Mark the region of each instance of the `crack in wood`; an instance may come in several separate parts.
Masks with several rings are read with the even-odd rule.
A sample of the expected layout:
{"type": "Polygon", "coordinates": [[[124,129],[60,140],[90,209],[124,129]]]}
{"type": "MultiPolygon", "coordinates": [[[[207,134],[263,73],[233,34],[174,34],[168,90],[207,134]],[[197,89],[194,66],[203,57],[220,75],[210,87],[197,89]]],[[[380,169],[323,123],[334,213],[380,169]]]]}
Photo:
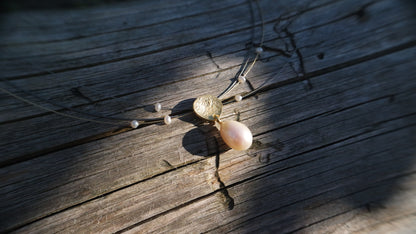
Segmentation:
{"type": "MultiPolygon", "coordinates": [[[[88,35],[82,35],[74,37],[59,40],[39,41],[23,43],[19,43],[1,44],[0,46],[13,46],[24,45],[43,44],[60,42],[71,41],[81,39],[103,35],[108,34],[134,30],[156,26],[158,25],[176,21],[183,19],[195,17],[213,13],[240,6],[245,4],[247,3],[241,2],[243,3],[233,4],[225,7],[221,7],[217,9],[213,10],[209,10],[194,14],[172,18],[173,19],[164,20],[144,25],[131,27],[118,30],[115,30],[97,33],[92,34],[88,35]]],[[[123,15],[119,15],[118,17],[123,17],[123,15]]],[[[30,26],[36,27],[36,25],[32,25],[30,26]]],[[[217,6],[221,6],[221,3],[220,5],[217,6]]],[[[125,23],[124,21],[123,24],[125,23]]],[[[79,51],[74,51],[77,52],[79,51]]]]}
{"type": "MultiPolygon", "coordinates": [[[[149,54],[158,53],[176,48],[198,43],[210,40],[216,38],[225,36],[252,28],[253,27],[243,27],[243,28],[225,33],[213,36],[192,41],[188,43],[184,43],[177,45],[159,49],[135,55],[127,56],[116,59],[106,60],[108,61],[99,62],[78,66],[67,68],[58,69],[47,72],[37,72],[29,74],[22,75],[10,77],[6,78],[9,80],[16,80],[36,76],[47,75],[51,73],[51,72],[57,74],[63,72],[93,67],[110,63],[122,61],[144,56],[149,54]]],[[[329,5],[331,5],[327,3],[303,10],[294,15],[292,15],[288,18],[285,18],[280,16],[276,19],[272,19],[265,22],[265,25],[272,23],[276,25],[276,21],[280,22],[281,20],[294,18],[312,10],[329,5]]],[[[329,24],[333,23],[332,21],[315,27],[320,27],[329,24]]],[[[356,15],[356,11],[344,17],[345,18],[349,17],[352,15],[356,15]]],[[[313,29],[313,26],[302,30],[304,31],[308,30],[313,29]]],[[[298,31],[297,31],[293,33],[295,34],[299,33],[303,31],[298,31]]],[[[254,26],[257,27],[258,25],[254,26]]]]}
{"type": "MultiPolygon", "coordinates": [[[[272,174],[278,173],[284,170],[288,170],[289,169],[303,164],[308,162],[305,162],[300,164],[289,167],[284,169],[280,169],[271,173],[270,172],[250,177],[224,187],[224,188],[194,199],[182,205],[176,207],[170,210],[164,212],[142,221],[135,226],[139,225],[176,210],[203,199],[216,194],[218,192],[224,189],[230,188],[246,182],[254,179],[258,179],[265,176],[269,176],[272,174]]],[[[132,184],[118,189],[110,192],[88,200],[79,204],[69,207],[63,210],[58,211],[29,223],[33,223],[47,217],[52,216],[52,215],[72,208],[86,203],[93,200],[97,199],[100,197],[106,196],[115,192],[134,185],[143,181],[139,181],[132,184]]],[[[399,128],[389,131],[383,132],[379,134],[368,137],[363,139],[359,139],[353,142],[348,143],[337,147],[342,147],[363,141],[369,139],[390,133],[404,129],[405,129],[411,126],[415,126],[415,124],[399,128]]],[[[310,152],[332,145],[338,144],[352,138],[357,137],[355,136],[349,137],[343,139],[339,141],[333,142],[324,146],[305,151],[290,157],[289,158],[297,157],[296,156],[310,152]]],[[[200,162],[198,161],[192,163],[180,166],[176,169],[188,166],[195,163],[200,162]]],[[[231,200],[225,200],[226,205],[230,204],[231,200]]],[[[17,230],[23,226],[20,226],[8,231],[17,230]]],[[[146,180],[154,178],[160,175],[159,174],[146,179],[146,180]]],[[[170,173],[168,172],[172,171],[170,170],[163,173],[162,174],[170,173]]],[[[276,163],[283,160],[280,160],[272,163],[276,163]]],[[[130,226],[129,229],[123,229],[124,231],[130,229],[130,226]]],[[[319,158],[318,158],[314,160],[319,160],[319,158]]],[[[219,162],[215,162],[218,163],[219,168],[219,162]]],[[[287,160],[288,158],[283,159],[287,160]]],[[[29,224],[25,224],[24,226],[29,224]]]]}
{"type": "Polygon", "coordinates": [[[217,69],[221,69],[221,67],[217,64],[213,58],[212,53],[210,51],[206,51],[206,53],[208,57],[217,68],[217,69]]]}
{"type": "Polygon", "coordinates": [[[217,146],[217,151],[215,159],[215,171],[214,176],[219,184],[219,188],[218,192],[223,196],[223,203],[222,203],[228,210],[232,210],[234,207],[234,199],[230,196],[226,186],[221,179],[219,174],[218,171],[218,170],[220,166],[220,151],[218,141],[215,137],[216,148],[217,146]]]}
{"type": "Polygon", "coordinates": [[[73,87],[75,88],[71,88],[70,90],[74,95],[82,98],[86,100],[90,103],[91,103],[95,102],[90,98],[84,94],[80,91],[80,87],[73,87]]]}
{"type": "MultiPolygon", "coordinates": [[[[343,196],[337,198],[331,201],[339,200],[353,195],[359,193],[375,188],[379,186],[382,186],[384,182],[393,180],[404,177],[409,176],[416,173],[416,171],[409,171],[411,172],[406,172],[401,174],[389,177],[385,179],[381,180],[374,184],[365,188],[354,191],[343,196]]],[[[288,204],[286,204],[282,206],[254,216],[250,218],[243,221],[241,222],[247,222],[252,221],[266,215],[270,214],[286,207],[289,207],[296,204],[304,202],[319,196],[325,193],[330,193],[328,192],[324,192],[322,193],[318,193],[300,200],[298,200],[288,204]]],[[[214,229],[210,230],[211,231],[221,228],[223,226],[219,226],[214,229]]],[[[243,218],[240,218],[233,221],[234,222],[235,222],[243,218]]],[[[303,229],[302,226],[299,230],[303,229]]],[[[297,228],[296,231],[298,231],[297,228]]],[[[232,229],[231,232],[233,231],[232,229]]]]}

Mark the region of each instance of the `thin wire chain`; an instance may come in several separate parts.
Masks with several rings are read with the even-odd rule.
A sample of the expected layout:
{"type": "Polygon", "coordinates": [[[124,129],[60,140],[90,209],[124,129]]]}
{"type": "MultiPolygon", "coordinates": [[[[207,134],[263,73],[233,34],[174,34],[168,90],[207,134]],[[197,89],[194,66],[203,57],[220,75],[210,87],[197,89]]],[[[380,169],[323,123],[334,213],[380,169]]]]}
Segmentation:
{"type": "Polygon", "coordinates": [[[113,122],[102,121],[86,118],[78,117],[74,115],[63,113],[44,106],[42,105],[40,105],[27,99],[13,93],[1,87],[0,86],[0,90],[12,96],[17,99],[44,110],[52,112],[59,115],[85,121],[94,122],[104,124],[115,125],[119,126],[118,124],[114,124],[113,122]]]}
{"type": "MultiPolygon", "coordinates": [[[[109,120],[116,121],[130,122],[134,120],[138,121],[140,125],[147,125],[152,124],[163,123],[164,118],[140,119],[131,119],[114,117],[97,114],[83,111],[56,103],[24,90],[17,87],[5,78],[0,78],[4,82],[10,86],[26,94],[34,97],[42,101],[57,107],[65,109],[70,111],[79,113],[85,115],[109,120]]],[[[93,122],[102,124],[106,124],[115,126],[119,126],[121,125],[113,122],[103,121],[89,118],[79,117],[71,114],[63,113],[59,111],[34,102],[26,98],[20,96],[4,88],[0,87],[1,91],[13,97],[26,103],[41,109],[63,116],[84,121],[93,122]]],[[[238,76],[246,76],[251,70],[256,62],[259,58],[259,54],[258,52],[249,65],[250,57],[246,59],[240,71],[230,86],[219,95],[218,98],[227,94],[239,84],[238,80],[238,76]]],[[[264,40],[264,21],[263,16],[258,0],[254,0],[257,8],[261,23],[261,39],[258,47],[262,47],[264,40]]],[[[171,116],[171,118],[180,118],[191,113],[186,113],[184,114],[171,116]]],[[[55,73],[47,69],[41,69],[50,74],[55,74],[55,73]]]]}
{"type": "MultiPolygon", "coordinates": [[[[258,10],[259,15],[261,24],[261,38],[260,42],[259,47],[262,48],[264,41],[264,36],[265,38],[264,31],[264,20],[262,12],[260,6],[258,2],[258,0],[255,0],[256,5],[258,10]]],[[[248,69],[247,70],[243,75],[246,76],[251,70],[254,66],[254,65],[258,59],[260,55],[261,54],[257,53],[255,58],[248,69]]]]}
{"type": "MultiPolygon", "coordinates": [[[[271,80],[275,79],[284,69],[287,65],[291,63],[291,59],[289,59],[283,65],[274,75],[270,77],[265,81],[257,88],[243,95],[242,96],[243,99],[253,95],[254,94],[258,92],[271,80]]],[[[258,0],[255,0],[258,10],[261,21],[262,35],[260,45],[260,47],[262,47],[264,42],[264,20],[263,16],[258,0]]],[[[245,76],[253,67],[256,61],[258,60],[259,55],[258,53],[250,66],[245,73],[241,72],[240,73],[239,75],[243,75],[245,76]]],[[[221,94],[221,96],[222,96],[231,91],[235,86],[239,84],[238,80],[234,80],[233,86],[225,93],[221,94]]],[[[224,105],[227,104],[232,103],[237,101],[235,100],[230,100],[228,101],[223,103],[224,105]]],[[[296,51],[296,47],[290,55],[289,58],[291,58],[296,51]]],[[[244,65],[244,69],[246,67],[247,63],[244,65]]]]}
{"type": "MultiPolygon", "coordinates": [[[[119,118],[108,116],[101,115],[84,111],[83,111],[70,107],[60,104],[44,98],[40,96],[35,94],[19,88],[13,84],[8,80],[3,78],[0,78],[0,80],[1,80],[11,87],[24,93],[27,95],[33,96],[34,97],[44,102],[64,109],[86,115],[92,116],[94,117],[108,119],[122,121],[131,121],[131,119],[123,118],[119,118]]],[[[17,96],[16,94],[13,95],[17,96]]],[[[10,90],[9,93],[11,93],[10,90]]]]}
{"type": "MultiPolygon", "coordinates": [[[[246,59],[245,63],[244,63],[243,67],[236,77],[235,77],[233,81],[226,90],[224,90],[221,94],[216,97],[220,99],[226,95],[234,89],[239,83],[238,78],[241,76],[247,76],[247,75],[251,70],[254,66],[258,59],[259,59],[260,53],[256,53],[256,55],[252,62],[250,64],[248,68],[247,67],[250,57],[246,59]]],[[[260,16],[261,28],[261,37],[259,45],[259,48],[262,48],[264,41],[264,36],[265,38],[264,31],[264,20],[261,8],[258,2],[258,0],[254,0],[255,3],[258,10],[259,18],[260,16]]]]}
{"type": "MultiPolygon", "coordinates": [[[[274,75],[270,77],[261,85],[257,88],[249,92],[242,95],[242,98],[246,98],[253,95],[254,94],[258,92],[271,80],[272,80],[278,76],[284,69],[289,63],[290,65],[290,61],[287,61],[279,70],[279,71],[274,74],[274,75]]],[[[229,104],[237,101],[233,100],[230,100],[225,102],[224,101],[223,105],[229,104]]]]}

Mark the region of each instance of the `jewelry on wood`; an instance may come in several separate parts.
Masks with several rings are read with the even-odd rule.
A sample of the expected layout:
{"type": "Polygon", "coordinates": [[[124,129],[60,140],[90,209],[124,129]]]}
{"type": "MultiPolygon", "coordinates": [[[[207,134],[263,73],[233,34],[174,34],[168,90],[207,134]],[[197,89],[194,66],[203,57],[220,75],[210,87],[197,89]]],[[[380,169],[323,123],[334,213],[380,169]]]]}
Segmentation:
{"type": "MultiPolygon", "coordinates": [[[[194,112],[200,117],[206,120],[211,121],[215,121],[219,123],[220,127],[220,134],[225,143],[230,147],[236,150],[246,150],[251,147],[252,141],[252,134],[248,127],[241,123],[236,121],[221,121],[220,116],[222,112],[222,102],[217,98],[213,96],[209,95],[204,95],[199,97],[194,101],[193,106],[194,112]]],[[[240,96],[240,102],[243,97],[240,96]]]]}
{"type": "MultiPolygon", "coordinates": [[[[233,98],[227,98],[228,101],[224,103],[222,97],[227,94],[239,84],[244,84],[247,80],[247,75],[251,70],[263,51],[262,47],[264,39],[264,22],[261,10],[257,0],[253,0],[257,7],[261,25],[261,37],[260,42],[256,48],[252,49],[252,54],[246,58],[240,70],[236,75],[229,86],[217,97],[210,95],[204,95],[199,97],[194,101],[193,106],[194,113],[202,119],[219,123],[220,129],[220,134],[226,144],[230,147],[237,150],[246,150],[252,145],[252,134],[248,127],[243,124],[236,121],[221,121],[220,117],[222,113],[223,105],[232,102],[241,102],[244,98],[249,96],[260,90],[261,86],[244,95],[237,94],[233,98]]],[[[78,113],[83,115],[90,116],[90,118],[82,117],[66,113],[41,105],[1,87],[0,90],[22,101],[44,110],[52,112],[56,114],[80,120],[104,124],[117,125],[114,121],[120,121],[124,122],[131,128],[135,129],[142,125],[147,125],[157,123],[163,123],[167,125],[172,124],[172,119],[182,117],[183,115],[166,115],[162,117],[151,119],[130,119],[107,116],[77,110],[71,107],[67,107],[53,102],[23,90],[22,92],[60,108],[78,113]],[[104,121],[91,118],[91,117],[104,119],[104,121]]],[[[158,102],[153,105],[154,111],[158,113],[162,110],[162,104],[158,102]]],[[[0,78],[3,81],[16,89],[7,79],[0,78]]],[[[253,27],[257,27],[254,20],[253,27]]]]}
{"type": "Polygon", "coordinates": [[[156,103],[154,106],[154,108],[156,112],[160,112],[162,108],[161,104],[160,103],[156,103]]]}

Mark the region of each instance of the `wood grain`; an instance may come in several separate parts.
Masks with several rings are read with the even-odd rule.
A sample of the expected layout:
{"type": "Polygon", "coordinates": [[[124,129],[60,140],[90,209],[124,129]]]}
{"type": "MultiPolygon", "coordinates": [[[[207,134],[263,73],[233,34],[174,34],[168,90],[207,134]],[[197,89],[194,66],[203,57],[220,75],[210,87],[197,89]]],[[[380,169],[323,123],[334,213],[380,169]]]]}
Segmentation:
{"type": "MultiPolygon", "coordinates": [[[[4,94],[0,97],[0,153],[0,230],[22,233],[89,232],[179,232],[183,233],[208,232],[216,233],[289,232],[410,232],[416,230],[414,225],[416,209],[414,175],[416,110],[415,53],[416,26],[411,4],[394,1],[265,1],[260,1],[265,21],[265,50],[248,79],[255,88],[267,81],[264,91],[241,102],[224,105],[224,119],[238,119],[252,129],[255,141],[252,148],[245,152],[226,149],[214,128],[205,124],[194,115],[175,120],[172,125],[150,125],[131,130],[68,119],[27,105],[4,94]]],[[[166,109],[159,115],[190,112],[191,99],[203,94],[219,94],[239,69],[251,40],[250,2],[229,0],[219,4],[215,1],[172,1],[161,5],[153,1],[111,3],[82,9],[12,12],[2,16],[0,52],[1,77],[9,79],[13,84],[52,101],[85,111],[99,112],[112,116],[153,118],[156,114],[151,111],[153,102],[161,102],[166,109]]],[[[232,94],[250,91],[249,85],[240,85],[232,94]]],[[[25,96],[2,81],[0,85],[25,96]]]]}
{"type": "MultiPolygon", "coordinates": [[[[89,68],[89,73],[80,72],[80,68],[62,78],[83,76],[70,84],[51,78],[46,80],[46,87],[52,84],[51,90],[60,95],[66,93],[70,95],[54,99],[55,93],[44,93],[45,97],[51,98],[61,104],[75,105],[90,102],[84,98],[73,95],[72,89],[77,88],[95,103],[79,107],[83,110],[111,115],[118,113],[123,117],[154,117],[154,113],[149,113],[148,106],[160,100],[167,108],[173,108],[185,99],[194,98],[202,93],[207,94],[220,93],[230,78],[235,74],[245,52],[241,45],[246,43],[249,38],[248,31],[236,35],[230,35],[232,45],[218,48],[238,48],[237,54],[226,54],[224,59],[215,58],[215,62],[225,67],[218,78],[212,79],[218,74],[213,74],[217,69],[213,62],[206,56],[206,50],[202,52],[203,56],[189,60],[178,57],[186,66],[178,67],[177,62],[171,64],[175,67],[164,64],[154,69],[145,65],[139,67],[141,76],[146,80],[132,79],[132,74],[136,74],[137,70],[131,72],[132,64],[138,65],[142,61],[152,61],[160,59],[160,54],[153,54],[154,59],[141,58],[126,62],[122,61],[108,64],[98,67],[89,68]],[[104,96],[107,101],[96,103],[100,99],[96,95],[104,96]],[[57,83],[61,88],[70,87],[63,90],[56,88],[57,83]],[[107,95],[121,97],[117,99],[113,99],[107,95]],[[97,85],[91,86],[90,80],[97,85]],[[124,68],[131,71],[119,71],[124,68]],[[111,81],[103,83],[102,79],[111,81]],[[180,93],[174,92],[180,88],[180,93]],[[166,68],[167,72],[162,71],[166,68]]],[[[298,38],[308,38],[307,43],[297,44],[301,49],[304,62],[308,66],[307,71],[313,75],[319,74],[329,69],[336,69],[340,66],[347,66],[352,63],[371,58],[371,54],[378,56],[389,52],[388,48],[405,48],[414,44],[414,34],[408,33],[398,37],[401,41],[391,40],[392,35],[403,34],[404,30],[409,28],[414,21],[405,21],[392,17],[390,23],[395,25],[396,31],[386,30],[373,32],[371,28],[363,27],[364,36],[359,35],[356,43],[349,43],[351,39],[344,38],[343,33],[335,34],[339,37],[329,37],[335,41],[326,42],[328,38],[322,36],[325,30],[330,31],[341,28],[356,32],[358,24],[362,24],[355,16],[347,17],[340,21],[332,12],[330,16],[336,17],[329,25],[327,21],[322,22],[323,28],[312,27],[316,40],[312,40],[310,31],[302,31],[298,38]],[[324,60],[320,60],[317,55],[328,49],[333,55],[327,54],[324,60]],[[385,40],[385,47],[376,45],[369,47],[364,45],[385,40]],[[339,49],[339,53],[334,52],[334,44],[339,49]],[[354,50],[351,45],[358,45],[354,50]],[[323,47],[318,46],[323,43],[323,47]]],[[[19,116],[10,115],[10,107],[5,105],[7,118],[19,120],[2,126],[6,132],[7,140],[2,138],[0,142],[15,143],[3,145],[0,149],[6,155],[1,158],[3,163],[18,161],[61,148],[66,145],[70,146],[86,140],[99,138],[112,132],[115,127],[84,123],[54,115],[42,115],[38,117],[25,114],[22,120],[19,116]],[[64,138],[58,136],[66,133],[68,128],[78,133],[64,138]],[[55,131],[44,131],[46,125],[58,130],[55,131]],[[29,128],[25,126],[39,126],[35,128],[29,128]]],[[[254,72],[252,81],[257,87],[261,84],[286,63],[281,57],[270,51],[270,56],[274,56],[274,60],[260,64],[254,72]]],[[[282,42],[273,31],[273,26],[281,21],[273,20],[266,31],[275,36],[268,45],[272,47],[283,47],[287,40],[282,42]]],[[[379,7],[368,8],[377,10],[373,14],[389,11],[389,15],[394,15],[394,8],[382,1],[379,7]]],[[[354,5],[345,3],[341,6],[336,5],[329,9],[316,8],[316,12],[323,10],[330,12],[346,5],[350,7],[349,13],[341,13],[347,15],[357,11],[358,7],[354,5]]],[[[295,74],[286,66],[286,70],[273,81],[282,82],[292,79],[295,74]]],[[[35,85],[45,87],[45,78],[41,77],[41,82],[36,76],[34,82],[24,79],[24,85],[15,84],[23,87],[35,85]]],[[[173,50],[168,52],[169,56],[177,56],[195,49],[180,48],[181,52],[173,50]]],[[[212,46],[218,47],[213,38],[211,48],[202,43],[193,46],[211,51],[212,46]]],[[[378,29],[380,23],[378,18],[374,18],[374,24],[367,23],[378,29]]],[[[190,107],[186,106],[179,106],[178,111],[190,107]]],[[[29,107],[30,111],[34,110],[39,113],[38,108],[29,107]]],[[[13,108],[13,112],[19,115],[19,109],[13,108]]],[[[294,62],[300,60],[294,55],[294,62]]],[[[265,62],[269,56],[265,54],[265,62]]],[[[26,107],[23,111],[27,113],[26,107]]],[[[15,102],[22,102],[11,99],[15,102]]]]}

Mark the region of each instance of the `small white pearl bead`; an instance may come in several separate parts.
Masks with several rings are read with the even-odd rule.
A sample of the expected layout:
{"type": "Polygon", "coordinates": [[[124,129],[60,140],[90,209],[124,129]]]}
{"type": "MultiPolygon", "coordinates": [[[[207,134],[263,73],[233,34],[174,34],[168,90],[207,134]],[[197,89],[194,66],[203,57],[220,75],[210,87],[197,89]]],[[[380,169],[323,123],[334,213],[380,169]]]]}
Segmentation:
{"type": "Polygon", "coordinates": [[[168,115],[167,114],[164,118],[164,123],[167,125],[171,124],[172,120],[170,116],[168,115]]]}
{"type": "Polygon", "coordinates": [[[235,101],[239,102],[243,99],[241,95],[235,95],[234,99],[235,97],[235,101]]]}
{"type": "Polygon", "coordinates": [[[238,82],[241,83],[241,84],[246,82],[246,77],[244,75],[240,75],[238,78],[238,82]]]}
{"type": "Polygon", "coordinates": [[[139,126],[139,122],[136,120],[134,120],[130,122],[130,126],[133,128],[137,128],[139,126]]]}
{"type": "Polygon", "coordinates": [[[261,47],[257,47],[255,50],[256,53],[259,54],[263,52],[263,48],[261,47]]]}
{"type": "Polygon", "coordinates": [[[158,112],[160,111],[162,107],[160,103],[156,103],[154,106],[155,111],[158,112]]]}

